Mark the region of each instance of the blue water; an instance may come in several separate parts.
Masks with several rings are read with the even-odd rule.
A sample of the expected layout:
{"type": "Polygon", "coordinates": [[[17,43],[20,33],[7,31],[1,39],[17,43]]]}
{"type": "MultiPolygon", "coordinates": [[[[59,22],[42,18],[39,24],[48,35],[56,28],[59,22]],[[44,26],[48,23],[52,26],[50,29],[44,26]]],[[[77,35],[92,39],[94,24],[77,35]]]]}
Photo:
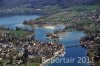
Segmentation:
{"type": "MultiPolygon", "coordinates": [[[[85,51],[87,50],[80,47],[74,47],[72,48],[67,48],[65,49],[65,53],[66,53],[64,57],[60,57],[59,59],[64,58],[70,58],[71,57],[76,59],[74,63],[62,63],[64,62],[60,63],[55,63],[47,65],[49,66],[89,66],[89,64],[85,63],[78,64],[77,61],[77,57],[85,57],[87,52],[85,51]]],[[[18,24],[23,23],[24,20],[34,19],[40,17],[36,15],[20,15],[18,16],[5,17],[1,17],[0,20],[0,25],[10,26],[10,27],[15,25],[18,24]]],[[[72,31],[74,32],[67,32],[63,34],[60,35],[61,38],[63,38],[58,41],[62,43],[65,45],[70,44],[81,44],[79,42],[80,38],[84,36],[85,34],[82,32],[76,31],[72,31]]],[[[36,34],[35,39],[42,41],[51,41],[49,39],[45,38],[46,34],[47,33],[51,32],[51,34],[54,30],[42,28],[35,28],[35,36],[36,34]]]]}
{"type": "Polygon", "coordinates": [[[2,25],[8,27],[14,27],[15,25],[23,23],[24,20],[28,20],[33,19],[40,17],[41,16],[33,15],[17,15],[15,16],[4,17],[0,17],[0,25],[2,25]]]}
{"type": "MultiPolygon", "coordinates": [[[[83,47],[74,47],[72,48],[67,48],[65,49],[65,53],[66,53],[64,57],[60,57],[59,59],[66,58],[71,58],[69,57],[75,58],[75,59],[74,63],[63,63],[65,62],[57,63],[55,61],[55,63],[47,65],[48,66],[89,66],[89,64],[87,63],[78,63],[78,57],[82,57],[80,58],[86,57],[87,52],[86,49],[81,48],[83,47]]],[[[63,34],[62,34],[59,36],[63,39],[59,40],[59,41],[65,45],[74,44],[80,44],[79,41],[81,37],[85,36],[86,35],[82,32],[76,31],[72,31],[74,32],[67,32],[63,34]]],[[[42,28],[36,28],[35,30],[36,34],[35,39],[42,41],[49,41],[46,37],[45,39],[46,33],[50,33],[49,32],[53,33],[53,30],[42,28]]]]}
{"type": "MultiPolygon", "coordinates": [[[[80,47],[75,47],[71,48],[66,48],[65,51],[66,53],[64,57],[60,57],[63,58],[71,58],[69,57],[75,58],[75,61],[72,63],[67,63],[61,62],[63,63],[55,63],[50,65],[53,66],[90,66],[86,63],[83,63],[79,64],[78,61],[78,57],[82,57],[81,58],[86,56],[86,49],[84,49],[80,47]]],[[[79,41],[81,37],[85,35],[83,32],[73,31],[75,32],[67,32],[64,34],[63,35],[64,38],[60,41],[65,45],[70,44],[80,44],[79,41]]]]}

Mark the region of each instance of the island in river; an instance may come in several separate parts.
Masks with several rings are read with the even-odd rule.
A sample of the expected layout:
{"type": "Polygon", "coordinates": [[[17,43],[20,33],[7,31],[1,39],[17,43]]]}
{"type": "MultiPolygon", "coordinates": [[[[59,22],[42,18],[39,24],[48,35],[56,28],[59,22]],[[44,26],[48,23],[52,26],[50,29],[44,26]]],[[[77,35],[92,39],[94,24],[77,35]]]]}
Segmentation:
{"type": "MultiPolygon", "coordinates": [[[[27,29],[26,31],[26,28],[24,29],[21,28],[17,26],[17,27],[14,26],[20,23],[17,22],[11,23],[6,22],[8,23],[4,23],[6,19],[8,21],[6,17],[4,17],[5,20],[4,21],[2,20],[3,18],[2,16],[1,21],[4,22],[0,24],[1,25],[0,30],[0,54],[1,52],[0,57],[0,63],[2,66],[5,65],[21,65],[25,66],[22,64],[26,64],[28,62],[31,64],[29,65],[33,65],[33,62],[37,64],[41,64],[42,62],[42,57],[46,58],[44,59],[49,59],[58,55],[63,52],[64,52],[64,47],[61,43],[51,42],[45,42],[39,41],[35,39],[34,38],[34,30],[29,30],[27,29]],[[5,27],[5,26],[3,27],[4,24],[8,25],[5,27]],[[10,25],[10,28],[8,28],[6,27],[10,25]],[[15,27],[16,29],[11,29],[15,27]],[[56,54],[57,53],[59,54],[56,54]]],[[[15,20],[17,19],[15,18],[13,19],[15,20]]],[[[10,17],[12,19],[14,18],[10,17]]],[[[22,23],[24,21],[23,19],[22,23]]]]}
{"type": "MultiPolygon", "coordinates": [[[[81,39],[80,42],[83,48],[89,49],[88,50],[87,56],[90,58],[91,61],[93,58],[94,62],[95,63],[90,63],[91,65],[96,66],[100,66],[100,50],[99,52],[100,48],[100,26],[99,28],[100,24],[100,8],[93,8],[92,10],[92,7],[89,11],[88,9],[82,10],[73,10],[75,9],[68,11],[67,10],[53,15],[47,17],[39,18],[35,20],[25,21],[24,24],[30,25],[34,27],[35,24],[41,25],[43,26],[48,25],[52,25],[61,24],[65,25],[65,28],[63,29],[57,30],[56,29],[54,34],[58,34],[62,32],[65,32],[70,30],[71,31],[76,30],[81,31],[85,31],[83,32],[87,35],[81,39]]],[[[82,9],[84,8],[79,8],[82,9]]]]}
{"type": "MultiPolygon", "coordinates": [[[[59,37],[62,39],[59,40],[61,45],[61,42],[65,47],[65,45],[74,44],[72,45],[79,44],[80,45],[79,41],[82,36],[83,38],[84,34],[85,33],[76,31],[69,32],[67,30],[67,32],[63,34],[62,35],[60,31],[59,37]]],[[[40,41],[41,43],[41,41],[44,42],[49,42],[47,41],[51,42],[53,40],[49,40],[46,38],[46,34],[50,33],[54,33],[55,32],[54,28],[58,29],[59,32],[59,29],[63,29],[65,27],[61,25],[56,25],[58,26],[53,27],[55,26],[50,26],[46,27],[48,26],[44,27],[34,27],[34,32],[31,33],[35,33],[35,39],[40,41]]],[[[65,56],[64,54],[63,58],[74,57],[72,58],[82,57],[86,56],[86,51],[87,53],[86,49],[84,49],[79,46],[80,47],[66,48],[65,48],[64,52],[65,50],[65,56]],[[72,52],[74,53],[71,53],[72,52]]],[[[21,15],[22,16],[17,17],[19,16],[15,17],[17,16],[5,17],[4,16],[4,21],[2,17],[0,22],[2,26],[2,23],[6,22],[7,22],[6,24],[6,26],[8,22],[8,25],[8,26],[11,25],[11,27],[15,25],[20,23],[20,22],[19,19],[20,21],[22,17],[23,19],[23,21],[30,17],[30,19],[34,18],[34,16],[32,17],[28,16],[27,17],[25,15],[23,16],[21,15]],[[10,21],[13,20],[13,23],[10,21]],[[24,18],[24,16],[26,17],[24,18]],[[18,21],[19,23],[17,23],[18,21]]],[[[56,63],[56,62],[52,64],[49,64],[49,66],[56,66],[54,65],[61,66],[66,65],[70,66],[68,65],[72,66],[74,65],[77,66],[89,66],[89,64],[88,63],[82,64],[74,63],[76,64],[68,64],[70,63],[66,64],[62,62],[63,63],[56,63]]],[[[28,62],[27,64],[33,65],[31,66],[37,65],[35,66],[39,65],[33,61],[31,64],[28,62]]],[[[5,65],[5,62],[6,61],[7,62],[9,62],[9,60],[7,60],[7,61],[5,59],[4,63],[5,65]]],[[[15,62],[17,62],[21,59],[23,58],[18,58],[20,59],[16,59],[19,60],[15,62]]],[[[19,51],[22,49],[18,49],[19,51]]],[[[22,37],[20,40],[23,39],[22,37]]],[[[20,45],[19,48],[21,47],[20,45]]],[[[32,39],[34,39],[33,37],[32,39]]],[[[7,58],[9,59],[11,58],[7,58]]]]}
{"type": "MultiPolygon", "coordinates": [[[[9,64],[15,61],[16,61],[19,63],[17,64],[19,64],[24,61],[24,64],[27,60],[30,61],[27,63],[31,64],[29,62],[31,61],[33,62],[37,61],[42,62],[40,61],[41,59],[41,54],[39,54],[38,53],[39,50],[39,53],[41,53],[45,56],[47,53],[47,57],[49,53],[54,54],[50,52],[52,51],[51,47],[52,48],[56,51],[58,50],[58,47],[60,48],[62,48],[58,46],[59,45],[66,44],[64,43],[62,42],[62,44],[56,43],[58,44],[54,43],[53,44],[54,45],[56,44],[57,46],[53,46],[52,47],[52,43],[49,44],[48,42],[47,43],[43,42],[40,41],[46,41],[48,40],[43,37],[46,35],[48,31],[52,31],[53,30],[49,30],[41,28],[34,27],[34,24],[38,25],[39,27],[43,24],[44,25],[55,25],[59,23],[63,24],[64,26],[65,24],[65,28],[63,29],[55,30],[54,28],[54,32],[51,33],[57,34],[62,33],[67,33],[65,32],[69,30],[71,31],[73,30],[84,31],[87,35],[85,39],[83,38],[81,42],[82,43],[82,47],[86,48],[89,47],[87,46],[92,47],[88,49],[94,53],[93,57],[95,57],[95,61],[98,62],[97,66],[99,64],[99,39],[100,39],[99,34],[100,36],[99,30],[100,32],[99,27],[99,19],[100,19],[99,17],[100,13],[99,9],[92,9],[94,10],[86,11],[87,12],[82,11],[81,13],[80,9],[77,13],[77,11],[64,12],[64,13],[57,14],[56,13],[57,17],[53,17],[51,16],[49,17],[39,18],[35,20],[28,21],[24,21],[24,24],[26,24],[30,25],[35,28],[36,34],[35,39],[39,39],[41,40],[39,41],[36,40],[37,44],[36,42],[36,45],[33,39],[34,39],[33,37],[31,38],[28,37],[28,39],[26,38],[21,37],[20,39],[20,37],[16,37],[16,34],[12,33],[3,33],[4,36],[3,37],[4,39],[3,40],[1,36],[2,41],[1,39],[2,42],[6,41],[10,41],[10,45],[9,42],[5,42],[10,46],[6,48],[9,49],[8,53],[7,58],[10,59],[11,61],[8,60],[4,60],[3,62],[7,61],[8,63],[9,64]],[[33,53],[35,57],[36,54],[36,56],[38,59],[35,59],[29,60],[29,58],[27,58],[27,55],[28,53],[31,54],[31,50],[33,50],[29,47],[32,47],[34,51],[33,53]],[[18,53],[14,53],[16,50],[15,46],[18,46],[18,53]],[[96,50],[98,50],[95,55],[93,48],[94,48],[97,47],[96,50]],[[51,51],[45,50],[48,49],[48,44],[49,46],[49,49],[51,49],[51,51]],[[14,46],[11,44],[13,42],[11,42],[13,40],[14,40],[14,46]],[[8,48],[13,47],[14,51],[8,48]],[[16,59],[16,54],[18,54],[17,60],[15,60],[16,59]],[[19,54],[19,50],[22,50],[21,54],[20,52],[19,54]],[[19,55],[24,55],[21,57],[19,57],[19,55]],[[93,44],[91,46],[91,40],[93,44]],[[9,56],[9,50],[11,54],[9,56]],[[94,39],[95,37],[96,38],[95,40],[97,41],[94,41],[94,39]],[[88,46],[87,42],[90,43],[88,46]],[[64,14],[64,16],[60,16],[63,14],[64,14]],[[6,38],[4,37],[8,36],[8,38],[6,38]],[[33,45],[35,46],[31,46],[31,44],[33,45]],[[38,48],[40,49],[36,49],[36,47],[38,48]],[[39,56],[37,57],[37,53],[39,56]],[[15,40],[14,39],[17,39],[17,41],[15,40]],[[90,39],[87,41],[85,40],[90,39]],[[94,45],[96,46],[95,47],[93,47],[94,45]],[[95,45],[97,43],[98,43],[97,45],[95,45]],[[28,49],[28,50],[26,49],[27,47],[28,49]],[[62,18],[65,17],[67,18],[62,18]],[[24,44],[22,43],[25,42],[24,44]],[[13,56],[11,55],[14,54],[13,56]],[[41,39],[40,37],[41,35],[41,39]],[[26,23],[27,22],[29,23],[26,23]],[[92,29],[93,28],[95,29],[92,29]],[[44,48],[46,49],[43,49],[44,48]],[[42,49],[44,50],[41,50],[42,49]]],[[[75,42],[76,45],[79,41],[79,39],[73,39],[74,38],[72,37],[76,37],[80,35],[81,34],[77,35],[77,33],[73,32],[74,33],[70,33],[74,35],[74,34],[77,36],[72,36],[70,37],[71,39],[67,40],[69,43],[67,43],[67,44],[71,43],[71,44],[75,42]],[[72,41],[69,40],[71,40],[72,39],[72,41]]],[[[83,54],[86,54],[84,53],[82,54],[81,51],[85,51],[81,48],[80,54],[78,52],[77,58],[79,55],[87,56],[83,54]]],[[[89,64],[76,64],[76,66],[86,66],[89,64]]],[[[62,40],[63,39],[65,35],[61,38],[62,41],[67,42],[66,41],[66,39],[62,40]]],[[[31,59],[34,56],[30,56],[31,59]]],[[[5,48],[6,45],[2,46],[5,48]]],[[[80,47],[78,47],[78,50],[76,49],[78,51],[80,47]]],[[[56,64],[54,63],[54,66],[58,64],[56,64]]],[[[4,50],[3,53],[4,54],[5,54],[4,50]]],[[[2,55],[3,57],[6,55],[2,55]]],[[[69,52],[71,50],[70,48],[69,52]]],[[[97,63],[93,64],[96,65],[96,64],[97,63]]],[[[72,64],[71,64],[72,66],[74,65],[72,64]]],[[[73,56],[72,53],[71,55],[73,56]]],[[[90,55],[92,54],[87,54],[90,55]]],[[[77,52],[76,53],[77,55],[77,52]]],[[[90,57],[91,59],[91,56],[90,57]]]]}

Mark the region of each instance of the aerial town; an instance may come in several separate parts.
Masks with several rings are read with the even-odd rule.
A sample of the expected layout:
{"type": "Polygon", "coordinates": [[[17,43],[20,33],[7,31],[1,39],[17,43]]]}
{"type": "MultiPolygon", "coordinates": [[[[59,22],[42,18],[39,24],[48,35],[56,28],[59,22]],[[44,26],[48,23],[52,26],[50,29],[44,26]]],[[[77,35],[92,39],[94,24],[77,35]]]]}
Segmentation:
{"type": "Polygon", "coordinates": [[[0,0],[0,66],[100,66],[100,0],[10,0],[0,0]],[[73,63],[65,63],[67,62],[71,60],[69,59],[73,59],[73,63]],[[67,61],[62,61],[65,59],[67,61]]]}

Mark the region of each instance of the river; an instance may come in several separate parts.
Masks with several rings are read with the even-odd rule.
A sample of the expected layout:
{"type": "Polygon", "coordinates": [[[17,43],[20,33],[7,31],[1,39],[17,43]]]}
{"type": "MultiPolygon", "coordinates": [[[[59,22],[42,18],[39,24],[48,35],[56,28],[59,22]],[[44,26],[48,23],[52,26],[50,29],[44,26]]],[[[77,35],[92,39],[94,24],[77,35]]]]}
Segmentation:
{"type": "MultiPolygon", "coordinates": [[[[55,62],[52,64],[48,64],[48,66],[89,66],[89,64],[87,63],[78,63],[78,57],[82,57],[81,58],[86,56],[87,52],[86,49],[84,49],[80,47],[75,47],[71,48],[66,48],[65,51],[65,55],[63,57],[59,57],[59,59],[66,58],[75,58],[75,61],[72,63],[65,63],[63,62],[59,63],[55,62]]],[[[0,17],[0,25],[9,26],[7,27],[12,27],[18,24],[22,24],[24,20],[28,20],[33,19],[40,17],[41,16],[33,15],[18,15],[16,16],[4,17],[0,17]]],[[[84,36],[85,34],[82,32],[76,31],[72,31],[74,32],[67,32],[63,34],[58,35],[62,38],[59,40],[62,44],[66,45],[69,44],[81,44],[79,42],[80,38],[84,36]]],[[[49,40],[46,38],[45,39],[46,33],[52,32],[55,30],[53,29],[41,28],[37,27],[35,28],[35,32],[36,34],[35,39],[42,41],[51,41],[49,40]]]]}
{"type": "Polygon", "coordinates": [[[35,15],[18,15],[14,16],[4,17],[0,17],[0,25],[6,26],[7,27],[11,27],[11,28],[19,24],[22,24],[24,20],[28,20],[33,19],[40,17],[41,16],[35,15]]]}

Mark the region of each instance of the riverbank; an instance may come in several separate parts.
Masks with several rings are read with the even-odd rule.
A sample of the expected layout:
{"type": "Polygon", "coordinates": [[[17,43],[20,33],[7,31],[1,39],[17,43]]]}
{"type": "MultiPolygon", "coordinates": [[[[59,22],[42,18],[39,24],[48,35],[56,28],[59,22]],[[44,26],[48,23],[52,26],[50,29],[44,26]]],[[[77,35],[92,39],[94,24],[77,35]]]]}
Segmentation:
{"type": "Polygon", "coordinates": [[[11,32],[7,32],[9,33],[1,33],[0,38],[1,39],[0,42],[1,48],[0,46],[1,55],[0,53],[1,59],[0,61],[2,66],[3,63],[7,65],[7,64],[9,65],[16,64],[14,65],[26,63],[28,61],[30,61],[30,63],[34,62],[37,63],[41,63],[42,61],[41,62],[42,57],[49,58],[55,56],[55,53],[60,53],[62,51],[63,47],[62,46],[64,45],[60,44],[51,42],[44,42],[46,43],[38,41],[37,41],[33,39],[34,37],[35,36],[31,35],[24,37],[16,35],[16,31],[15,33],[11,32]],[[4,56],[7,58],[3,58],[5,57],[1,54],[5,54],[4,51],[7,51],[5,52],[10,53],[6,55],[8,56],[4,56]],[[4,60],[8,62],[3,62],[1,61],[5,61],[4,60]],[[13,53],[15,54],[12,54],[13,53]]]}
{"type": "MultiPolygon", "coordinates": [[[[59,22],[57,23],[64,23],[65,25],[65,29],[61,31],[67,31],[65,30],[71,29],[80,31],[84,31],[84,33],[86,33],[88,38],[85,39],[87,40],[83,40],[83,44],[85,42],[89,42],[84,44],[88,46],[90,46],[88,45],[92,46],[91,42],[94,44],[98,44],[99,46],[100,42],[100,34],[99,36],[100,32],[100,26],[99,28],[100,24],[100,9],[99,8],[97,9],[92,9],[88,11],[83,11],[85,10],[81,11],[73,11],[66,13],[67,12],[63,13],[60,13],[60,16],[58,12],[58,14],[49,16],[50,17],[41,18],[38,20],[29,21],[28,24],[29,25],[34,25],[34,23],[38,22],[38,24],[42,24],[43,21],[43,25],[45,23],[49,24],[53,23],[52,24],[59,22]]],[[[96,52],[95,56],[100,57],[99,55],[99,51],[97,52],[96,52]]],[[[95,49],[100,50],[95,47],[92,47],[92,50],[95,50],[95,49]]],[[[94,53],[95,51],[92,52],[94,53]]]]}
{"type": "MultiPolygon", "coordinates": [[[[63,20],[65,20],[65,22],[61,20],[59,21],[58,21],[58,23],[62,22],[67,25],[66,28],[64,30],[70,29],[71,28],[71,29],[80,30],[80,31],[84,31],[85,33],[87,34],[88,31],[90,34],[93,31],[94,32],[94,29],[91,31],[92,28],[94,28],[95,26],[99,25],[99,23],[98,24],[96,24],[97,22],[95,23],[96,25],[94,25],[94,23],[95,21],[87,20],[87,19],[85,19],[83,20],[83,18],[87,17],[86,18],[88,17],[91,18],[91,16],[88,16],[88,15],[91,15],[90,13],[93,11],[89,11],[90,12],[89,14],[87,12],[85,13],[83,12],[81,15],[75,16],[72,19],[71,17],[66,17],[66,18],[68,18],[68,20],[65,20],[65,18],[63,20]],[[85,30],[87,31],[86,33],[85,30]],[[84,15],[86,15],[85,17],[84,15]],[[85,22],[84,20],[86,20],[85,22]],[[72,23],[74,23],[73,25],[72,23]],[[86,30],[88,28],[88,30],[86,30]],[[73,20],[75,20],[73,21],[73,20]],[[84,23],[86,23],[84,24],[84,23]],[[93,23],[91,24],[91,23],[93,23]],[[91,26],[91,25],[93,25],[91,26]],[[84,16],[84,17],[83,16],[84,16]],[[82,19],[81,19],[82,18],[82,19]],[[83,21],[83,22],[82,22],[83,21]],[[87,22],[87,23],[86,22],[87,22]],[[90,26],[90,27],[89,26],[90,26]],[[84,28],[85,28],[85,29],[84,28]]],[[[99,29],[99,27],[96,27],[96,29],[99,29]]],[[[68,13],[66,14],[66,13],[64,13],[66,16],[68,13]]],[[[96,17],[94,15],[92,15],[93,17],[96,17]]],[[[70,12],[71,15],[74,16],[71,14],[72,11],[70,12]]],[[[44,30],[44,32],[47,32],[44,30]]],[[[40,38],[42,37],[42,34],[41,37],[39,37],[40,38]]],[[[41,24],[41,22],[39,24],[41,24]]],[[[42,33],[41,31],[40,33],[42,33]]],[[[76,12],[73,12],[76,13],[76,12]]],[[[62,15],[62,13],[61,14],[62,15]]],[[[65,17],[65,16],[64,17],[65,17]]],[[[59,19],[59,18],[58,18],[59,19]]],[[[62,18],[61,18],[62,19],[62,18]]],[[[94,18],[95,19],[95,18],[94,18]]],[[[51,19],[50,19],[51,20],[51,19]]],[[[52,21],[53,22],[53,21],[52,21]]],[[[49,23],[49,22],[48,23],[49,23]]],[[[40,35],[40,34],[39,34],[40,35]]],[[[43,39],[43,38],[42,39],[43,39]]]]}
{"type": "MultiPolygon", "coordinates": [[[[39,18],[35,20],[32,20],[32,21],[28,21],[28,23],[26,22],[26,24],[32,25],[32,23],[34,24],[35,23],[37,22],[39,24],[40,23],[40,24],[45,24],[46,23],[48,24],[49,23],[49,24],[55,24],[56,23],[58,24],[59,23],[65,24],[67,25],[70,26],[70,23],[69,22],[76,22],[76,20],[75,19],[77,19],[77,16],[80,16],[85,13],[94,12],[97,10],[100,9],[99,5],[83,5],[83,6],[73,6],[73,7],[67,8],[64,10],[58,13],[56,13],[52,15],[46,16],[41,18],[39,18]],[[74,20],[71,20],[71,19],[75,18],[74,20]],[[75,18],[76,15],[76,18],[75,18]],[[87,8],[86,8],[87,7],[87,8]],[[81,14],[81,15],[80,14],[81,14]]],[[[78,20],[77,21],[78,21],[78,20]]]]}
{"type": "Polygon", "coordinates": [[[42,64],[41,62],[40,66],[44,66],[46,64],[51,64],[51,61],[55,58],[61,56],[62,52],[64,52],[65,48],[64,50],[64,46],[63,45],[62,49],[61,49],[54,53],[54,56],[48,59],[45,59],[44,57],[42,64]],[[45,61],[44,62],[44,60],[45,60],[45,61]]]}
{"type": "MultiPolygon", "coordinates": [[[[37,32],[35,34],[36,35],[36,39],[43,42],[47,41],[47,39],[45,38],[46,33],[49,33],[49,32],[52,33],[53,30],[52,30],[46,27],[46,28],[42,28],[43,27],[35,28],[35,32],[37,32]],[[40,37],[40,36],[42,36],[40,37]],[[42,40],[41,39],[42,39],[42,40]]],[[[70,37],[68,37],[67,35],[64,35],[64,38],[62,40],[70,41],[69,40],[73,39],[74,35],[76,36],[77,35],[78,37],[82,37],[83,33],[80,32],[72,32],[72,33],[70,33],[68,32],[68,34],[70,37]],[[66,36],[66,39],[65,36],[66,36]],[[68,38],[70,38],[68,39],[68,38]]],[[[70,54],[70,53],[67,53],[69,51],[69,52],[74,52],[74,51],[70,51],[69,49],[68,51],[65,51],[67,53],[66,55],[70,54]]],[[[83,51],[79,49],[78,52],[82,52],[84,54],[86,51],[83,51]]],[[[65,64],[63,65],[63,63],[61,63],[61,65],[58,64],[57,66],[64,66],[65,64]]],[[[76,39],[79,40],[79,39],[77,39],[76,37],[74,41],[76,41],[76,42],[73,43],[77,43],[76,39]]],[[[63,44],[70,44],[70,43],[67,43],[65,42],[63,44]]],[[[50,66],[55,66],[56,64],[54,63],[54,65],[50,65],[50,66]]],[[[82,66],[78,64],[76,65],[75,66],[82,66]]],[[[10,21],[9,23],[12,23],[10,20],[7,20],[7,21],[10,21]]],[[[75,54],[77,51],[75,53],[73,53],[73,55],[76,55],[76,54],[75,54]]],[[[81,56],[81,54],[77,55],[78,56],[80,55],[81,56]]],[[[71,50],[73,49],[74,50],[72,47],[71,50]]],[[[36,59],[33,59],[37,61],[36,59]]],[[[33,65],[34,63],[30,65],[33,65]]],[[[67,64],[68,66],[71,66],[67,64]]],[[[5,20],[5,17],[4,20],[5,20]]],[[[70,56],[73,57],[73,56],[70,56]]],[[[37,65],[37,64],[34,64],[37,65]]],[[[73,40],[72,41],[73,42],[73,40]]],[[[72,65],[72,66],[74,66],[72,65]]],[[[9,17],[8,17],[9,18],[9,17]]],[[[15,18],[15,17],[14,18],[15,18]]],[[[20,17],[21,18],[21,17],[20,17]]],[[[12,20],[12,19],[11,19],[12,20]]],[[[19,19],[20,20],[20,19],[19,19]]],[[[3,22],[3,21],[2,21],[3,22]]],[[[21,44],[20,44],[21,45],[21,44]]],[[[82,55],[83,56],[83,55],[82,55]]],[[[84,55],[85,56],[85,55],[84,55]]],[[[65,57],[66,58],[66,57],[65,57]]],[[[33,61],[33,60],[32,60],[33,61]]],[[[85,65],[84,66],[85,66],[85,65]]]]}

